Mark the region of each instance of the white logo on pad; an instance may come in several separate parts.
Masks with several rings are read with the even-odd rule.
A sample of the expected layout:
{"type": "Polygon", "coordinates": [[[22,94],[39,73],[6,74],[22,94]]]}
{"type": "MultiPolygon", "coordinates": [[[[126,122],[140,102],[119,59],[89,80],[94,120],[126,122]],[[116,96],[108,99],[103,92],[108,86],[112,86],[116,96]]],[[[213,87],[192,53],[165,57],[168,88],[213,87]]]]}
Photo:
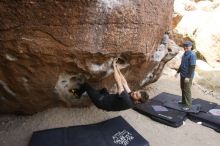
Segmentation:
{"type": "Polygon", "coordinates": [[[115,144],[120,144],[126,146],[135,138],[132,136],[132,134],[125,130],[124,130],[120,132],[118,132],[112,136],[113,140],[115,144]]]}

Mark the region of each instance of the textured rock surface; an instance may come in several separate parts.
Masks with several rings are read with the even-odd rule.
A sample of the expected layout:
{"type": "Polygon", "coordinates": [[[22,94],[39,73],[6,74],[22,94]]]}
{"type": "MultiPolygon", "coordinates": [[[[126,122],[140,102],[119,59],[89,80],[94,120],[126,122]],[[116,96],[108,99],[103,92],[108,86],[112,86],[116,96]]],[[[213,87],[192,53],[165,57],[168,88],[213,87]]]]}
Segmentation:
{"type": "MultiPolygon", "coordinates": [[[[175,34],[175,40],[179,45],[184,39],[181,40],[181,36],[187,38],[189,38],[195,42],[195,46],[198,51],[203,55],[205,59],[208,63],[210,65],[214,68],[220,68],[220,50],[219,52],[220,44],[220,23],[219,19],[220,11],[220,2],[219,0],[207,1],[200,1],[196,3],[191,1],[192,0],[176,0],[174,6],[174,10],[178,13],[183,16],[181,20],[178,24],[175,29],[177,34],[175,34]],[[186,9],[190,7],[194,9],[186,9]]],[[[173,19],[173,23],[176,23],[175,19],[173,19]]]]}
{"type": "MultiPolygon", "coordinates": [[[[218,95],[214,95],[214,92],[220,92],[220,49],[219,51],[220,45],[220,26],[219,28],[220,23],[219,19],[220,11],[220,0],[204,1],[196,0],[198,1],[184,0],[175,0],[174,7],[175,14],[179,14],[183,18],[178,22],[176,21],[176,17],[173,17],[173,23],[178,25],[173,25],[174,29],[174,39],[177,44],[180,45],[186,40],[192,40],[194,43],[194,47],[196,50],[198,59],[202,60],[197,60],[197,64],[195,80],[202,88],[206,91],[210,90],[209,94],[210,93],[217,97],[218,95]]],[[[172,68],[176,68],[177,69],[181,59],[181,54],[179,54],[171,61],[167,65],[172,68]]]]}
{"type": "Polygon", "coordinates": [[[212,91],[220,93],[220,69],[215,69],[210,66],[210,65],[205,62],[201,60],[197,60],[196,76],[195,79],[196,82],[201,85],[207,89],[212,90],[210,91],[214,92],[212,91]]]}
{"type": "Polygon", "coordinates": [[[0,3],[0,104],[0,112],[14,112],[31,113],[42,110],[46,108],[62,104],[73,107],[87,105],[87,99],[77,100],[67,90],[75,84],[71,80],[79,73],[85,74],[88,78],[88,81],[98,87],[104,86],[110,89],[113,89],[114,82],[111,68],[112,58],[119,56],[123,59],[124,68],[123,71],[133,89],[146,85],[158,79],[160,73],[164,65],[172,56],[161,58],[159,62],[153,58],[164,32],[169,28],[173,10],[173,1],[147,0],[78,0],[61,2],[61,1],[51,2],[53,1],[44,2],[32,0],[22,1],[12,1],[2,0],[0,3]]]}

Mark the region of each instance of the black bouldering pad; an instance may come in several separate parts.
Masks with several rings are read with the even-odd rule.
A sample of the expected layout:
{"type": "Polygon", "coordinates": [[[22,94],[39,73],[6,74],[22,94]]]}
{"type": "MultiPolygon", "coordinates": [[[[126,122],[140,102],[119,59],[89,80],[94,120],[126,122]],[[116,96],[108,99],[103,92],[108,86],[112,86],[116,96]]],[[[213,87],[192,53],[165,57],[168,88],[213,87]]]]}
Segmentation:
{"type": "Polygon", "coordinates": [[[134,106],[134,110],[138,111],[140,113],[149,117],[153,120],[169,126],[176,127],[178,127],[182,125],[186,117],[186,113],[184,112],[179,111],[168,108],[163,106],[162,102],[155,100],[151,100],[146,103],[142,104],[138,104],[135,108],[134,106]]]}
{"type": "Polygon", "coordinates": [[[188,110],[184,110],[184,108],[185,106],[181,104],[177,103],[179,102],[171,101],[167,101],[169,102],[164,103],[164,106],[170,108],[180,111],[188,113],[198,113],[200,111],[201,105],[199,104],[192,104],[191,108],[188,110]]]}
{"type": "Polygon", "coordinates": [[[198,98],[197,103],[200,103],[202,108],[201,108],[202,110],[198,113],[196,114],[190,113],[188,116],[189,119],[195,122],[201,122],[201,124],[205,126],[213,129],[217,131],[218,132],[220,132],[220,105],[218,105],[215,103],[214,103],[200,99],[199,100],[198,98]]]}
{"type": "Polygon", "coordinates": [[[68,127],[52,129],[34,132],[31,139],[29,146],[149,146],[149,144],[147,140],[146,140],[133,128],[121,117],[117,117],[112,119],[101,122],[96,124],[77,126],[68,127]]]}
{"type": "Polygon", "coordinates": [[[200,110],[200,104],[194,104],[193,102],[191,109],[186,111],[187,110],[183,110],[184,105],[183,107],[183,105],[178,103],[178,102],[182,100],[182,97],[177,95],[172,94],[164,92],[160,94],[153,98],[153,100],[159,101],[163,103],[164,106],[170,108],[180,111],[188,113],[198,113],[200,110]]]}
{"type": "Polygon", "coordinates": [[[183,98],[180,96],[176,95],[164,92],[161,93],[153,98],[153,100],[159,101],[163,103],[163,104],[169,101],[177,102],[181,100],[183,98]]]}
{"type": "Polygon", "coordinates": [[[217,106],[217,103],[211,102],[197,98],[198,99],[195,99],[191,102],[194,104],[199,104],[201,106],[200,111],[201,112],[207,112],[211,109],[217,106]]]}

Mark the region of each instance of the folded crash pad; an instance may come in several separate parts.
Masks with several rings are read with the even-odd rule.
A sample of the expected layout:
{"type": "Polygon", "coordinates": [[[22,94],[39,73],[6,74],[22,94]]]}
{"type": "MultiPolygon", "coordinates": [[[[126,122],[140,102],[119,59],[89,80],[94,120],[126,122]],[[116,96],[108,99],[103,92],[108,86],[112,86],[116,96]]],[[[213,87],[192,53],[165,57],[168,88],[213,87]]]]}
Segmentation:
{"type": "Polygon", "coordinates": [[[31,139],[29,146],[149,146],[149,144],[147,140],[146,140],[133,128],[121,117],[117,117],[112,119],[101,122],[96,124],[86,125],[68,127],[52,129],[39,131],[34,132],[31,139]]]}
{"type": "Polygon", "coordinates": [[[173,101],[176,102],[181,101],[182,97],[177,95],[172,94],[164,92],[161,93],[153,98],[153,100],[159,101],[163,103],[165,103],[169,101],[173,101]]]}
{"type": "Polygon", "coordinates": [[[138,111],[138,112],[151,118],[151,119],[166,125],[174,127],[178,127],[182,125],[186,117],[186,114],[187,113],[176,110],[168,108],[164,106],[163,106],[162,102],[155,100],[151,100],[147,102],[142,104],[138,104],[135,108],[134,106],[134,110],[138,111]]]}
{"type": "Polygon", "coordinates": [[[212,102],[211,102],[197,98],[198,99],[195,99],[191,102],[194,104],[198,104],[202,107],[200,107],[200,112],[207,112],[211,109],[217,106],[219,104],[212,102]]]}
{"type": "Polygon", "coordinates": [[[214,103],[200,99],[197,99],[196,102],[201,104],[201,108],[202,107],[200,112],[196,114],[190,113],[188,116],[189,119],[195,122],[201,122],[201,124],[205,126],[213,129],[217,131],[218,132],[220,132],[220,105],[218,105],[215,103],[214,103]]]}
{"type": "Polygon", "coordinates": [[[191,108],[188,110],[184,110],[185,106],[181,104],[180,104],[177,102],[171,101],[167,101],[169,102],[164,103],[164,106],[170,108],[180,111],[188,113],[198,113],[200,111],[201,105],[199,104],[192,104],[191,108]]]}
{"type": "Polygon", "coordinates": [[[182,97],[177,95],[172,94],[164,92],[160,94],[153,98],[155,100],[162,102],[164,106],[170,108],[184,112],[191,113],[198,113],[200,111],[200,107],[201,107],[199,103],[193,103],[191,109],[186,111],[187,110],[182,109],[185,107],[183,105],[178,103],[178,102],[182,100],[182,97]]]}

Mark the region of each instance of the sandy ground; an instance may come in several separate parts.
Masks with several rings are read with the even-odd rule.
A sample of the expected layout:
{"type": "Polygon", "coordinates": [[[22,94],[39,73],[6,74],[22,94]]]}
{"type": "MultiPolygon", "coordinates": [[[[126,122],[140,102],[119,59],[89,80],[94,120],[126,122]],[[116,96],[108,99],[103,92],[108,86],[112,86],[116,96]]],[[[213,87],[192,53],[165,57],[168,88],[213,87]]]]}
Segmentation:
{"type": "MultiPolygon", "coordinates": [[[[65,108],[57,108],[49,109],[43,112],[38,113],[31,116],[0,115],[0,146],[28,146],[33,131],[51,128],[68,126],[86,124],[90,124],[102,121],[116,116],[121,115],[145,138],[149,141],[151,146],[220,146],[220,134],[211,129],[197,124],[190,121],[191,120],[186,120],[184,125],[178,128],[173,128],[153,121],[149,118],[141,115],[131,109],[129,110],[118,112],[107,112],[100,110],[93,106],[92,106],[88,108],[69,109],[65,108]]],[[[149,85],[148,90],[151,98],[152,97],[162,92],[167,92],[180,95],[179,80],[172,77],[162,76],[156,83],[149,85]]],[[[215,98],[209,95],[204,95],[204,93],[199,89],[197,85],[193,85],[193,98],[201,98],[207,100],[216,102],[220,104],[220,99],[215,98]]]]}

